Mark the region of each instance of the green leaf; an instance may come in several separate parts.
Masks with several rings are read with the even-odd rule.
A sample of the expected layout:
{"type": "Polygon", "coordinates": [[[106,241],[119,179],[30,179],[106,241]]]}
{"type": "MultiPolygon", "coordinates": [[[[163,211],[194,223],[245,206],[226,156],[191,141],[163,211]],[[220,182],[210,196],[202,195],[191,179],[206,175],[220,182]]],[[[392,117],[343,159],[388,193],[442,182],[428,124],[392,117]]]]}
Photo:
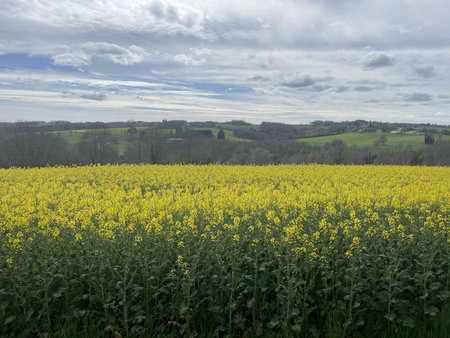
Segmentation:
{"type": "Polygon", "coordinates": [[[434,291],[440,288],[441,287],[441,283],[437,282],[435,282],[430,285],[430,290],[434,291]]]}
{"type": "Polygon", "coordinates": [[[387,320],[392,321],[395,319],[395,314],[391,313],[389,314],[387,314],[384,316],[387,320]]]}
{"type": "Polygon", "coordinates": [[[438,295],[438,298],[441,300],[445,301],[446,299],[450,298],[450,291],[444,290],[445,291],[441,291],[438,295]]]}
{"type": "Polygon", "coordinates": [[[255,335],[258,337],[262,336],[264,332],[263,326],[261,322],[257,321],[255,321],[254,325],[255,335]]]}
{"type": "Polygon", "coordinates": [[[189,309],[188,308],[186,305],[185,305],[181,306],[181,307],[179,311],[180,315],[183,315],[187,313],[189,309]]]}
{"type": "Polygon", "coordinates": [[[54,298],[60,298],[62,295],[63,294],[59,291],[58,291],[52,294],[53,299],[54,298]]]}
{"type": "Polygon", "coordinates": [[[419,298],[423,300],[424,300],[428,297],[428,293],[429,292],[425,291],[424,295],[420,296],[419,298]]]}
{"type": "Polygon", "coordinates": [[[414,320],[411,318],[406,318],[402,320],[401,323],[403,326],[411,328],[414,328],[415,326],[414,320]]]}
{"type": "Polygon", "coordinates": [[[320,332],[317,328],[312,327],[309,331],[311,332],[312,336],[317,338],[318,337],[320,336],[320,332]]]}
{"type": "Polygon", "coordinates": [[[273,318],[272,319],[267,325],[269,329],[272,329],[276,327],[279,323],[279,321],[277,317],[273,318]]]}
{"type": "Polygon", "coordinates": [[[439,311],[436,307],[432,306],[425,309],[424,313],[432,317],[434,317],[439,311]]]}
{"type": "Polygon", "coordinates": [[[29,321],[34,313],[34,310],[33,309],[29,309],[27,312],[25,317],[27,321],[29,321]]]}
{"type": "Polygon", "coordinates": [[[295,325],[291,325],[293,326],[291,327],[293,331],[297,333],[301,332],[301,325],[297,324],[293,324],[295,325]]]}
{"type": "Polygon", "coordinates": [[[16,318],[17,317],[13,315],[8,317],[7,317],[4,323],[4,325],[7,325],[14,321],[16,318]]]}

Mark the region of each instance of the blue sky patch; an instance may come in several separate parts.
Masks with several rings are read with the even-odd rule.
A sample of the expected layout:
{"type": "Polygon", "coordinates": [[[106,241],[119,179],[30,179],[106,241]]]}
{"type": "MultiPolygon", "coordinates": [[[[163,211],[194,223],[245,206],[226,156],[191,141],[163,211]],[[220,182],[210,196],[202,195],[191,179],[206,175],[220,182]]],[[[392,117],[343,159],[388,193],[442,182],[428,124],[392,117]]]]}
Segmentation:
{"type": "Polygon", "coordinates": [[[77,71],[76,69],[71,67],[65,66],[60,66],[54,65],[53,61],[50,57],[38,55],[16,54],[7,54],[3,55],[0,55],[0,69],[22,69],[43,70],[47,70],[51,69],[61,71],[77,71]]]}

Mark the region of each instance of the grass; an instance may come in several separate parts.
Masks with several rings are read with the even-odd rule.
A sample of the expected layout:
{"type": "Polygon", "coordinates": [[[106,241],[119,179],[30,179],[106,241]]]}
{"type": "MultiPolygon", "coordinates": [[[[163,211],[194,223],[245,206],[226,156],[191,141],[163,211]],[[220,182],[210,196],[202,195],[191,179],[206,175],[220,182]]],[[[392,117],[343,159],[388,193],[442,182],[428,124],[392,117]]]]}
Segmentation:
{"type": "MultiPolygon", "coordinates": [[[[312,145],[318,145],[322,146],[326,143],[330,143],[334,140],[342,140],[347,146],[368,147],[373,146],[375,143],[384,132],[378,131],[377,132],[361,133],[356,132],[309,138],[304,138],[298,139],[295,141],[308,143],[312,145]]],[[[388,133],[384,133],[387,138],[386,146],[389,147],[411,146],[416,147],[424,145],[424,135],[394,134],[388,133]]],[[[442,135],[442,140],[450,140],[450,136],[446,135],[442,135]]]]}
{"type": "MultiPolygon", "coordinates": [[[[252,140],[245,139],[234,136],[233,132],[230,130],[224,129],[225,137],[226,140],[237,142],[252,142],[252,140]]],[[[218,137],[217,136],[219,129],[217,128],[194,128],[194,130],[211,130],[212,134],[213,132],[214,137],[218,137]]]]}
{"type": "Polygon", "coordinates": [[[81,142],[84,132],[73,131],[69,131],[67,132],[59,132],[62,138],[70,144],[77,144],[81,142]]]}
{"type": "MultiPolygon", "coordinates": [[[[59,134],[70,144],[78,144],[82,139],[84,134],[95,131],[95,129],[85,129],[83,130],[70,130],[68,131],[54,132],[59,134]]],[[[225,134],[225,139],[236,142],[251,142],[251,140],[240,138],[234,136],[232,130],[224,130],[225,134]]],[[[125,133],[129,128],[109,128],[108,130],[114,135],[120,135],[125,133]]],[[[218,128],[193,128],[196,130],[211,130],[215,138],[219,130],[218,128]]],[[[159,131],[170,135],[170,129],[159,129],[159,131]]],[[[144,130],[149,129],[146,127],[137,127],[136,130],[144,130]]],[[[119,152],[121,149],[119,146],[119,152]]],[[[175,133],[175,130],[172,131],[175,133]]]]}

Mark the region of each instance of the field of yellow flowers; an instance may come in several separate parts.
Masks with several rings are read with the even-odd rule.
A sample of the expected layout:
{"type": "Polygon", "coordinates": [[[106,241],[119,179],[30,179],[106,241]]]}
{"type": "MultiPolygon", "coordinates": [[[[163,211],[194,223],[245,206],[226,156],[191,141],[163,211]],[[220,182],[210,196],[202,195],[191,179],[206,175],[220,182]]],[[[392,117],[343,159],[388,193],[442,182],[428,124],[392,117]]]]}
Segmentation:
{"type": "Polygon", "coordinates": [[[340,337],[414,335],[437,336],[449,332],[450,276],[450,168],[434,167],[291,165],[275,166],[193,166],[122,165],[118,166],[60,167],[0,170],[0,336],[73,336],[77,333],[89,336],[262,336],[340,337]]]}

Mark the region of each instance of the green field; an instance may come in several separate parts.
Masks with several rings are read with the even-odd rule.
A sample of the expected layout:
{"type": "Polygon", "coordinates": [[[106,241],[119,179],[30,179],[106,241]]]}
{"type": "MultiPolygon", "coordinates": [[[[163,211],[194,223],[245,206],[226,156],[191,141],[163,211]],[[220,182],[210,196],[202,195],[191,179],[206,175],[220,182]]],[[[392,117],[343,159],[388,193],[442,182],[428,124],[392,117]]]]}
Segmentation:
{"type": "MultiPolygon", "coordinates": [[[[423,134],[416,135],[383,133],[380,129],[379,131],[362,133],[355,132],[324,136],[296,139],[297,142],[304,142],[313,145],[322,146],[335,140],[342,140],[346,145],[350,147],[354,146],[359,147],[372,147],[382,134],[386,134],[387,141],[384,147],[401,147],[409,146],[416,147],[425,146],[423,134]]],[[[76,144],[80,142],[84,134],[95,130],[83,129],[85,130],[74,130],[58,132],[69,144],[76,144]]],[[[224,129],[226,140],[237,142],[251,142],[251,140],[240,138],[233,135],[233,131],[231,130],[224,129]]],[[[121,135],[125,134],[128,128],[109,128],[108,131],[115,135],[121,135]]],[[[194,130],[211,130],[215,138],[220,128],[194,128],[194,130]]],[[[442,135],[441,140],[450,140],[450,135],[442,135]]],[[[171,130],[167,129],[157,129],[162,132],[169,134],[171,130]]],[[[137,127],[138,130],[144,130],[148,127],[137,127]]],[[[439,141],[437,136],[435,136],[436,140],[439,141]]]]}
{"type": "MultiPolygon", "coordinates": [[[[224,128],[225,138],[226,140],[238,142],[251,142],[251,140],[236,137],[233,135],[233,131],[225,129],[224,128]]],[[[213,132],[214,137],[218,137],[217,136],[219,129],[220,128],[194,128],[194,130],[211,130],[212,134],[213,132]]]]}
{"type": "MultiPolygon", "coordinates": [[[[70,144],[76,144],[81,141],[84,134],[94,131],[94,129],[91,130],[87,129],[82,130],[72,130],[68,131],[56,132],[59,134],[70,144]]],[[[226,139],[230,141],[241,142],[250,142],[251,140],[240,138],[234,136],[232,131],[224,129],[226,139]]],[[[120,135],[125,133],[129,128],[107,128],[109,132],[114,135],[120,135]]],[[[218,128],[196,128],[193,130],[211,130],[215,138],[219,130],[218,128]]],[[[159,131],[163,131],[169,134],[171,130],[167,129],[159,129],[159,131]]],[[[137,127],[136,130],[143,130],[148,129],[147,127],[137,127]]]]}
{"type": "MultiPolygon", "coordinates": [[[[91,133],[89,132],[99,131],[95,129],[84,129],[82,130],[72,130],[68,131],[56,132],[59,134],[70,144],[75,144],[79,143],[82,139],[84,134],[91,133]]],[[[108,128],[107,131],[109,132],[113,135],[121,135],[125,134],[128,129],[129,128],[108,128]]],[[[138,127],[135,129],[140,130],[145,130],[149,128],[145,127],[138,127]]]]}
{"type": "MultiPolygon", "coordinates": [[[[81,129],[79,130],[75,130],[61,131],[55,132],[53,133],[58,134],[62,136],[69,144],[76,144],[80,142],[81,141],[84,134],[96,131],[99,131],[96,129],[81,129]]],[[[129,128],[124,127],[122,128],[109,128],[107,129],[111,134],[116,135],[121,135],[126,133],[126,132],[129,128]]],[[[149,128],[145,127],[137,127],[136,129],[141,131],[149,128]]]]}
{"type": "Polygon", "coordinates": [[[68,131],[66,132],[59,132],[59,133],[65,141],[66,141],[70,144],[78,144],[82,139],[84,133],[83,132],[73,131],[68,131]]]}
{"type": "MultiPolygon", "coordinates": [[[[330,143],[335,140],[342,140],[347,146],[368,147],[373,146],[375,142],[384,132],[378,131],[377,132],[359,133],[356,132],[325,136],[318,137],[297,139],[296,141],[308,143],[312,145],[317,145],[321,146],[326,143],[330,143]]],[[[384,133],[387,137],[387,141],[385,146],[390,147],[408,146],[408,145],[416,147],[424,145],[424,135],[393,134],[389,133],[384,133]]],[[[442,140],[450,140],[450,136],[446,135],[442,135],[442,140]]]]}

